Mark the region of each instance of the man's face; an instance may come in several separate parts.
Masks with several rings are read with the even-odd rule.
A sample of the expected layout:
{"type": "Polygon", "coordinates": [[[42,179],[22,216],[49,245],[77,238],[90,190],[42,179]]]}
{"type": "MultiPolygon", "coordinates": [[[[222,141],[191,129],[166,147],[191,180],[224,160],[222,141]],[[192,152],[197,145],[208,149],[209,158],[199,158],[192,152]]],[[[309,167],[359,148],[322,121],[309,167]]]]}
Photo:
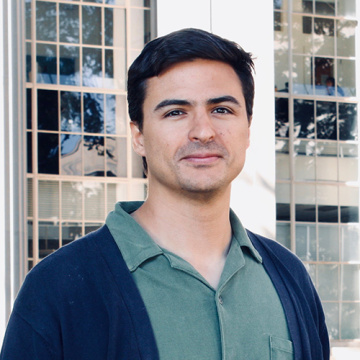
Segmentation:
{"type": "Polygon", "coordinates": [[[242,171],[245,160],[245,154],[249,144],[249,125],[241,83],[232,67],[222,62],[198,59],[194,61],[176,64],[156,77],[150,78],[147,82],[146,95],[143,107],[144,118],[142,132],[133,124],[131,125],[133,138],[133,146],[138,155],[147,157],[148,175],[150,191],[160,189],[187,194],[215,193],[222,190],[230,190],[231,181],[242,171]]]}

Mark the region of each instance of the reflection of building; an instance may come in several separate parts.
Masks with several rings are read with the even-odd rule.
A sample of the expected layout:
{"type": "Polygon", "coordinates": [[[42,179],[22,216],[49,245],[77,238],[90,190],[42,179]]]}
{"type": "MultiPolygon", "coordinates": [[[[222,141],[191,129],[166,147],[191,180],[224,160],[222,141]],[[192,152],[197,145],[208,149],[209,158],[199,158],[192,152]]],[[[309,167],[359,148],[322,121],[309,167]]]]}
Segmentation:
{"type": "Polygon", "coordinates": [[[0,218],[0,228],[5,241],[0,244],[0,274],[6,274],[6,282],[0,282],[5,294],[4,304],[0,303],[2,327],[18,287],[26,271],[47,254],[100,225],[116,200],[143,199],[147,190],[140,159],[133,155],[130,142],[126,106],[126,69],[149,38],[183,27],[200,27],[236,41],[257,57],[256,95],[251,147],[244,173],[234,182],[232,205],[248,228],[270,236],[276,236],[278,240],[296,252],[306,263],[322,298],[334,344],[347,345],[360,338],[360,284],[359,185],[358,135],[357,119],[359,64],[356,36],[359,15],[356,11],[356,0],[321,1],[317,0],[283,0],[262,3],[261,13],[255,2],[244,4],[235,0],[224,2],[217,0],[171,2],[164,0],[99,0],[95,1],[31,0],[16,2],[4,0],[0,10],[12,20],[0,26],[10,42],[3,42],[2,78],[7,80],[3,88],[1,144],[6,161],[0,161],[1,173],[0,183],[4,213],[0,218]],[[335,79],[330,92],[326,87],[329,77],[335,79]]]}

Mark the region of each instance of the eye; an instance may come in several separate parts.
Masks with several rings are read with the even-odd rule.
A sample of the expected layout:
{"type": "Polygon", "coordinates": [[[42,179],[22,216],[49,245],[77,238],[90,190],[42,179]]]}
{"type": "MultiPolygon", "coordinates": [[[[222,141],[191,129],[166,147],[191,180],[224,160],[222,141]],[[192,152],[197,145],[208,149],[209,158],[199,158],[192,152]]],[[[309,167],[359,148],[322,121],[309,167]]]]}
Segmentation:
{"type": "Polygon", "coordinates": [[[225,107],[218,107],[214,109],[213,112],[213,113],[222,114],[232,114],[233,112],[229,109],[225,107]]]}
{"type": "Polygon", "coordinates": [[[184,114],[184,111],[180,110],[172,110],[168,112],[164,115],[165,119],[167,117],[175,117],[180,116],[184,114]]]}

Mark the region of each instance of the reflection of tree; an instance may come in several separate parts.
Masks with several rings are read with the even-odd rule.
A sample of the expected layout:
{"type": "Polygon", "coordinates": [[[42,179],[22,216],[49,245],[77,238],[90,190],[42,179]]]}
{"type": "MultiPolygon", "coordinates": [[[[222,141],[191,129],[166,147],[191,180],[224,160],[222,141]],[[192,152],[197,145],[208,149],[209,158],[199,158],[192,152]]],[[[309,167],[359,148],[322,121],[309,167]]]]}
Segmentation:
{"type": "Polygon", "coordinates": [[[316,119],[317,129],[317,139],[325,139],[336,140],[337,138],[336,119],[336,102],[325,102],[317,101],[317,115],[316,119]]]}
{"type": "Polygon", "coordinates": [[[295,136],[299,138],[306,138],[310,139],[315,137],[314,130],[314,102],[310,100],[304,100],[298,99],[300,100],[294,100],[294,129],[296,132],[295,136]]]}
{"type": "Polygon", "coordinates": [[[75,43],[79,43],[79,9],[78,5],[64,4],[60,4],[59,11],[59,29],[60,41],[63,42],[75,43]]]}
{"type": "Polygon", "coordinates": [[[357,140],[358,138],[357,113],[357,104],[353,104],[339,103],[339,134],[340,140],[357,140]]]}
{"type": "Polygon", "coordinates": [[[81,132],[81,118],[80,93],[76,92],[66,92],[64,90],[61,94],[61,131],[74,131],[81,132]]]}
{"type": "Polygon", "coordinates": [[[83,34],[82,32],[83,43],[86,44],[101,45],[101,38],[102,34],[101,29],[101,8],[97,7],[89,6],[82,6],[82,18],[83,16],[82,26],[83,34]]]}
{"type": "Polygon", "coordinates": [[[104,133],[104,96],[103,94],[83,93],[84,105],[84,131],[91,133],[104,133]]]}
{"type": "Polygon", "coordinates": [[[289,135],[289,127],[288,106],[288,99],[286,98],[276,98],[275,105],[275,132],[276,136],[284,137],[288,137],[289,135]]]}

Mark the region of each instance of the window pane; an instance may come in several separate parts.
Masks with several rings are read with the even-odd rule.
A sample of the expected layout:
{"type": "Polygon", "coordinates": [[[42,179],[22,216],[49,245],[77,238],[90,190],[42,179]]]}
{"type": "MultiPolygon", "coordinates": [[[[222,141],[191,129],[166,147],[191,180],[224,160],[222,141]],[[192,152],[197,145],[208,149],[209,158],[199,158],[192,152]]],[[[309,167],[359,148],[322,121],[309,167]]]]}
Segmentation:
{"type": "Polygon", "coordinates": [[[289,249],[291,249],[291,239],[290,228],[290,224],[286,223],[277,223],[276,226],[276,240],[284,246],[288,248],[289,249]]]}
{"type": "Polygon", "coordinates": [[[63,4],[59,4],[59,14],[60,42],[79,43],[79,5],[63,4]]]}
{"type": "Polygon", "coordinates": [[[96,182],[90,182],[86,181],[84,184],[85,216],[85,220],[100,220],[104,219],[105,215],[105,203],[104,184],[96,182]]]}
{"type": "Polygon", "coordinates": [[[329,93],[327,86],[327,82],[330,77],[330,79],[334,78],[334,59],[329,58],[315,57],[315,89],[317,95],[334,95],[334,91],[329,93]]]}
{"type": "Polygon", "coordinates": [[[82,73],[83,77],[83,86],[99,87],[103,87],[102,72],[102,56],[101,49],[87,48],[83,48],[83,69],[82,73]]]}
{"type": "Polygon", "coordinates": [[[82,220],[82,198],[83,186],[81,182],[62,182],[62,218],[72,220],[82,220]]]}
{"type": "Polygon", "coordinates": [[[341,215],[341,223],[359,223],[359,187],[353,187],[347,186],[345,187],[339,187],[339,196],[341,215]]]}
{"type": "Polygon", "coordinates": [[[319,141],[316,145],[316,152],[317,156],[316,163],[316,176],[317,180],[337,181],[338,177],[338,167],[337,146],[337,142],[331,142],[319,141]]]}
{"type": "Polygon", "coordinates": [[[133,149],[132,149],[131,155],[132,153],[132,177],[137,178],[144,178],[145,176],[143,170],[143,163],[142,159],[139,155],[135,153],[133,149]]]}
{"type": "Polygon", "coordinates": [[[33,252],[34,254],[33,247],[33,223],[32,221],[28,221],[27,223],[28,239],[28,257],[31,258],[33,257],[33,252]]]}
{"type": "Polygon", "coordinates": [[[25,0],[25,14],[26,28],[25,26],[26,39],[31,39],[31,19],[32,17],[31,0],[25,0]]]}
{"type": "Polygon", "coordinates": [[[329,225],[318,225],[319,250],[319,261],[339,261],[339,229],[337,225],[333,225],[327,224],[329,225]]]}
{"type": "Polygon", "coordinates": [[[61,175],[72,175],[77,176],[75,175],[82,176],[82,156],[81,149],[82,151],[81,142],[81,135],[77,135],[61,134],[61,175]]]}
{"type": "Polygon", "coordinates": [[[342,253],[342,261],[350,262],[354,261],[355,262],[360,262],[360,236],[359,225],[342,225],[341,228],[342,253]]]}
{"type": "Polygon", "coordinates": [[[59,141],[58,134],[38,133],[38,173],[55,174],[59,174],[59,141]]]}
{"type": "Polygon", "coordinates": [[[304,141],[296,140],[294,143],[294,147],[295,179],[297,180],[315,180],[315,141],[304,141]]]}
{"type": "Polygon", "coordinates": [[[360,339],[360,303],[342,303],[341,306],[342,311],[341,312],[341,338],[350,340],[351,339],[360,339]]]}
{"type": "Polygon", "coordinates": [[[31,43],[26,43],[26,81],[28,82],[32,81],[31,74],[32,76],[32,52],[31,43]]]}
{"type": "Polygon", "coordinates": [[[125,96],[117,95],[106,95],[106,133],[109,134],[126,135],[127,129],[127,111],[126,100],[125,96]]]}
{"type": "Polygon", "coordinates": [[[301,54],[307,54],[311,52],[312,46],[312,18],[300,15],[293,15],[292,19],[293,23],[293,27],[292,28],[293,32],[292,37],[293,45],[293,49],[294,53],[301,54]]]}
{"type": "Polygon", "coordinates": [[[339,136],[340,140],[358,140],[357,112],[357,104],[353,104],[339,103],[339,136]]]}
{"type": "Polygon", "coordinates": [[[276,142],[276,178],[279,179],[290,179],[290,169],[289,148],[288,140],[281,140],[277,139],[276,142]]]}
{"type": "MultiPolygon", "coordinates": [[[[355,82],[356,78],[355,74],[355,60],[350,60],[340,59],[337,61],[338,67],[338,85],[345,96],[356,96],[356,86],[355,82]]],[[[338,87],[338,92],[340,91],[338,87]]]]}
{"type": "Polygon", "coordinates": [[[306,261],[316,261],[316,230],[315,225],[311,224],[296,224],[296,253],[300,258],[301,260],[306,261]]]}
{"type": "Polygon", "coordinates": [[[339,299],[339,284],[338,265],[327,265],[318,264],[318,284],[319,282],[318,289],[319,295],[322,301],[335,301],[339,299]]]}
{"type": "Polygon", "coordinates": [[[310,57],[302,56],[293,56],[293,94],[313,94],[313,88],[311,80],[311,70],[312,66],[310,57]]]}
{"type": "Polygon", "coordinates": [[[360,300],[360,265],[349,265],[345,264],[347,265],[342,265],[342,300],[347,301],[356,301],[360,300]]]}
{"type": "Polygon", "coordinates": [[[339,339],[339,304],[337,303],[327,303],[325,302],[322,304],[324,309],[326,320],[328,330],[330,339],[339,339]]]}
{"type": "Polygon", "coordinates": [[[314,18],[314,35],[313,33],[314,41],[314,53],[321,55],[326,55],[335,56],[335,41],[334,32],[335,22],[333,19],[321,18],[314,18]]]}
{"type": "Polygon", "coordinates": [[[27,173],[32,173],[32,132],[28,132],[26,133],[27,137],[27,173]]]}
{"type": "Polygon", "coordinates": [[[357,24],[355,21],[345,20],[337,20],[337,56],[355,57],[355,31],[357,24]]]}
{"type": "Polygon", "coordinates": [[[150,15],[150,11],[146,10],[135,9],[131,9],[131,30],[130,47],[133,49],[142,49],[147,42],[151,40],[151,28],[150,15]]]}
{"type": "Polygon", "coordinates": [[[358,157],[358,145],[348,144],[340,144],[339,147],[340,152],[338,162],[339,160],[339,181],[357,181],[359,175],[358,168],[359,164],[358,157]]]}
{"type": "Polygon", "coordinates": [[[80,85],[80,73],[79,52],[79,47],[73,46],[60,46],[60,84],[65,85],[80,85]]]}
{"type": "Polygon", "coordinates": [[[101,45],[101,39],[102,35],[101,28],[102,21],[101,20],[101,8],[93,6],[82,6],[82,28],[83,34],[82,32],[83,43],[86,44],[97,45],[101,45]]]}
{"type": "Polygon", "coordinates": [[[296,12],[312,13],[313,11],[313,4],[312,0],[293,0],[293,11],[296,12]]]}
{"type": "Polygon", "coordinates": [[[337,134],[336,107],[336,103],[334,102],[317,101],[316,106],[316,117],[317,139],[326,139],[337,140],[337,134]]]}
{"type": "Polygon", "coordinates": [[[127,173],[127,143],[126,138],[110,137],[106,137],[106,154],[107,172],[107,176],[126,177],[127,173]]]}
{"type": "Polygon", "coordinates": [[[331,2],[329,1],[327,2],[323,0],[317,1],[315,0],[315,10],[316,14],[325,15],[335,15],[335,2],[331,2]]]}
{"type": "Polygon", "coordinates": [[[61,91],[61,130],[69,132],[81,132],[81,113],[80,92],[75,92],[61,91]]]}
{"type": "Polygon", "coordinates": [[[314,112],[314,101],[309,100],[295,99],[294,102],[294,127],[295,137],[304,138],[315,138],[314,112]]]}
{"type": "Polygon", "coordinates": [[[41,259],[52,253],[59,248],[59,225],[55,223],[51,222],[39,222],[39,258],[41,259]]]}
{"type": "Polygon", "coordinates": [[[42,44],[37,44],[37,54],[36,58],[37,64],[37,82],[40,83],[53,84],[57,84],[57,62],[56,45],[42,44]]]}
{"type": "Polygon", "coordinates": [[[52,130],[56,131],[59,129],[58,118],[58,91],[48,90],[38,90],[38,97],[37,101],[38,105],[38,130],[52,130]]]}
{"type": "Polygon", "coordinates": [[[276,98],[275,101],[275,135],[279,137],[288,137],[289,135],[289,124],[288,103],[288,99],[286,98],[276,98]]]}
{"type": "Polygon", "coordinates": [[[39,218],[44,219],[58,219],[59,215],[59,182],[55,181],[45,181],[40,180],[38,186],[39,184],[39,192],[38,196],[39,196],[38,200],[39,204],[38,213],[39,218]]]}
{"type": "Polygon", "coordinates": [[[337,0],[338,8],[338,16],[347,16],[352,17],[356,16],[356,0],[337,0]]]}
{"type": "Polygon", "coordinates": [[[37,40],[48,41],[57,41],[56,20],[56,3],[45,2],[41,1],[36,1],[36,36],[37,40]]]}
{"type": "Polygon", "coordinates": [[[125,15],[125,10],[121,9],[105,8],[105,45],[109,46],[113,46],[121,48],[125,48],[126,39],[126,35],[125,28],[126,30],[125,15]]]}
{"type": "Polygon", "coordinates": [[[27,180],[27,215],[28,217],[32,217],[33,215],[33,179],[29,178],[27,180]]]}
{"type": "Polygon", "coordinates": [[[73,223],[65,222],[67,223],[62,223],[62,245],[65,245],[81,237],[82,235],[82,228],[81,223],[73,223]]]}
{"type": "Polygon", "coordinates": [[[319,205],[318,208],[318,221],[321,222],[337,223],[339,219],[338,218],[338,206],[332,205],[319,205]]]}
{"type": "Polygon", "coordinates": [[[27,129],[32,129],[32,89],[26,89],[26,119],[27,129]]]}
{"type": "Polygon", "coordinates": [[[104,133],[104,94],[85,93],[83,94],[84,108],[84,131],[91,133],[104,133]]]}
{"type": "Polygon", "coordinates": [[[105,176],[104,143],[104,137],[98,136],[84,136],[84,176],[105,176]]]}
{"type": "Polygon", "coordinates": [[[108,88],[116,88],[125,90],[126,83],[125,78],[126,80],[126,57],[125,50],[121,49],[105,49],[105,73],[104,86],[108,88]]]}
{"type": "Polygon", "coordinates": [[[107,184],[107,213],[114,210],[116,202],[121,201],[125,201],[127,200],[127,196],[128,184],[126,183],[117,183],[113,184],[109,183],[111,184],[107,184]]]}
{"type": "Polygon", "coordinates": [[[100,223],[86,223],[85,226],[85,235],[98,229],[104,224],[100,223]]]}

